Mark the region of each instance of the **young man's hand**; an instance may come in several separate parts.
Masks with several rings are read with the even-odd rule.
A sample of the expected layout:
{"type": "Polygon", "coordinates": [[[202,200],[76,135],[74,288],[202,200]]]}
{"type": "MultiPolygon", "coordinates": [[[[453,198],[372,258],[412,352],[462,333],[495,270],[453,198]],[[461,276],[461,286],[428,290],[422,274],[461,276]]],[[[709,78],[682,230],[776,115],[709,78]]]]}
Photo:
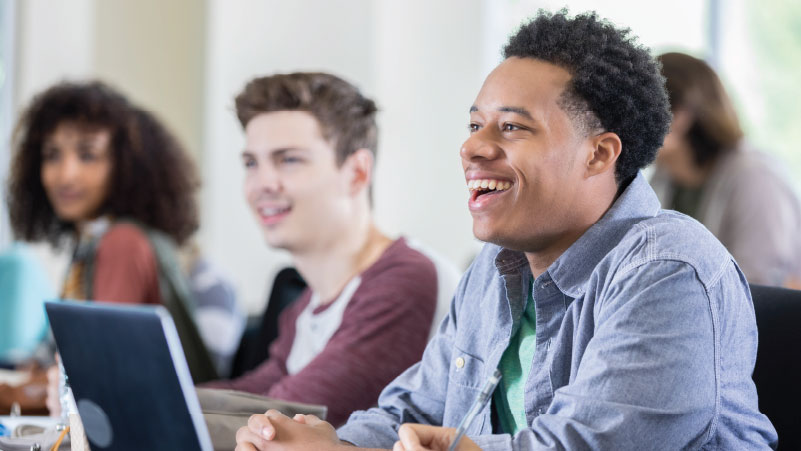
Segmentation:
{"type": "Polygon", "coordinates": [[[338,450],[346,446],[341,443],[333,426],[313,415],[297,415],[292,419],[273,409],[262,415],[255,415],[251,416],[246,427],[239,428],[236,435],[237,451],[295,450],[338,450]]]}
{"type": "MultiPolygon", "coordinates": [[[[456,432],[455,428],[448,428],[426,425],[406,423],[402,425],[399,430],[399,440],[395,444],[392,451],[447,451],[456,432]]],[[[482,451],[472,440],[464,435],[461,439],[457,448],[458,451],[482,451]]]]}

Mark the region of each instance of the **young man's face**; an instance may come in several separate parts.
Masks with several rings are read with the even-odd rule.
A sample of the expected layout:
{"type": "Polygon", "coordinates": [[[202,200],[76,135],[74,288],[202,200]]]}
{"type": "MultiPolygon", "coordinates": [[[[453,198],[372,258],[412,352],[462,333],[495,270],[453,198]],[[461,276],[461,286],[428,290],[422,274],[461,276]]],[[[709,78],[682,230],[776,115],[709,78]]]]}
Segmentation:
{"type": "Polygon", "coordinates": [[[248,122],[245,128],[246,146],[243,157],[246,174],[244,188],[246,198],[260,226],[269,245],[295,252],[309,251],[326,239],[333,239],[325,230],[335,230],[347,221],[352,198],[348,189],[348,177],[342,169],[337,167],[334,148],[322,135],[318,121],[311,113],[300,111],[279,111],[260,114],[248,122]]]}
{"type": "Polygon", "coordinates": [[[567,71],[555,65],[529,58],[509,58],[499,65],[487,78],[470,112],[470,136],[463,145],[460,153],[470,194],[468,205],[473,218],[473,232],[477,238],[512,249],[528,252],[542,251],[564,239],[567,231],[576,225],[575,201],[582,193],[582,184],[585,178],[587,155],[592,153],[591,141],[582,134],[558,104],[558,100],[571,76],[567,71]],[[474,184],[487,180],[488,188],[476,190],[474,184]]]}

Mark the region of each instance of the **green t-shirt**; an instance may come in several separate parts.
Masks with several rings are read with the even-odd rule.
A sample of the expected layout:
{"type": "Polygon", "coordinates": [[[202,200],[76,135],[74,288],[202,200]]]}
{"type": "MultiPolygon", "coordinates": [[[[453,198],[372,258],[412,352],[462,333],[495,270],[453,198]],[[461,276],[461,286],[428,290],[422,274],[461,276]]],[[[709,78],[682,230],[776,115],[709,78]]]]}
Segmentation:
{"type": "Polygon", "coordinates": [[[533,280],[529,287],[528,301],[515,331],[514,330],[508,346],[501,358],[499,366],[502,376],[500,383],[494,394],[494,400],[499,421],[503,431],[513,435],[523,429],[528,427],[525,408],[525,385],[531,369],[536,346],[536,320],[535,305],[532,293],[533,289],[533,280]]]}

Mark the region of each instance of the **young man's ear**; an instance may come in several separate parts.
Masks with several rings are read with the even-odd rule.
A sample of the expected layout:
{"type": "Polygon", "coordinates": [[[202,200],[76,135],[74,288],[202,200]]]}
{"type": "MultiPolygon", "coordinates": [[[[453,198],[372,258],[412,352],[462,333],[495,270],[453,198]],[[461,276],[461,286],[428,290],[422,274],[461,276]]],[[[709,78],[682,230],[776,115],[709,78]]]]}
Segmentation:
{"type": "Polygon", "coordinates": [[[587,177],[591,177],[606,172],[610,170],[614,172],[615,164],[622,150],[622,143],[618,135],[612,132],[604,132],[592,138],[592,152],[588,157],[586,164],[587,170],[587,177]]]}
{"type": "Polygon", "coordinates": [[[349,171],[351,175],[349,182],[351,194],[355,194],[363,190],[368,190],[372,179],[372,175],[374,164],[374,156],[372,151],[366,148],[362,148],[357,150],[346,158],[345,165],[349,166],[349,171]]]}

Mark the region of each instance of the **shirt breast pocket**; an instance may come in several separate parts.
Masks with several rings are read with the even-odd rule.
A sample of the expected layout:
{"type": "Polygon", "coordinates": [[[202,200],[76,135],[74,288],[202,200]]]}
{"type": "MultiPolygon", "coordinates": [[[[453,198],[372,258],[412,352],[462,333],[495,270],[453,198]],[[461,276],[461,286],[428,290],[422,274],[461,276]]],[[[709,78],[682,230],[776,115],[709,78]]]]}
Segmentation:
{"type": "Polygon", "coordinates": [[[485,365],[482,359],[458,348],[454,345],[451,361],[449,365],[449,385],[454,385],[465,388],[470,388],[480,390],[485,378],[485,365]]]}
{"type": "MultiPolygon", "coordinates": [[[[482,388],[487,376],[483,360],[454,346],[449,369],[449,381],[447,391],[447,400],[443,420],[445,426],[456,427],[461,420],[468,412],[477,396],[482,388]]],[[[467,432],[473,434],[491,433],[487,428],[491,427],[486,420],[487,415],[481,414],[471,425],[467,432]]]]}

